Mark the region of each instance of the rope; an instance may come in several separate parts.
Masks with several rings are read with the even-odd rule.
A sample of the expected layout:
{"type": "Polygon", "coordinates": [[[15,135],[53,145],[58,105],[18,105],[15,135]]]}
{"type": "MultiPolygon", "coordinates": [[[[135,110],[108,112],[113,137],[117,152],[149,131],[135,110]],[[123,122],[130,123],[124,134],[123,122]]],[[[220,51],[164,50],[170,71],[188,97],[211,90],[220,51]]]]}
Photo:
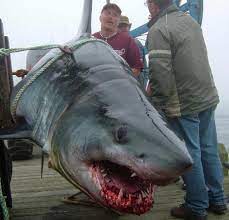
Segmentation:
{"type": "Polygon", "coordinates": [[[42,50],[49,49],[58,48],[62,48],[62,46],[58,45],[45,45],[41,46],[30,47],[24,48],[10,48],[8,49],[4,48],[0,48],[0,58],[4,56],[7,56],[11,54],[12,53],[20,52],[30,50],[42,50]]]}
{"type": "MultiPolygon", "coordinates": [[[[16,121],[16,109],[19,101],[21,97],[24,92],[39,76],[49,67],[64,55],[66,52],[66,51],[62,49],[65,48],[65,47],[53,45],[52,48],[56,48],[57,47],[61,49],[61,53],[44,64],[42,68],[41,68],[33,75],[29,79],[22,87],[18,92],[13,101],[11,107],[11,111],[13,119],[16,121]]],[[[97,39],[89,38],[84,38],[84,39],[77,41],[76,44],[73,45],[68,48],[72,51],[73,51],[85,44],[89,42],[95,41],[99,41],[104,42],[102,41],[97,39]]],[[[42,49],[48,49],[47,46],[43,46],[42,49]]],[[[37,47],[33,47],[34,50],[34,48],[38,49],[39,48],[37,47]]],[[[39,47],[40,50],[42,48],[40,47],[39,47]]]]}
{"type": "Polygon", "coordinates": [[[8,209],[6,205],[5,199],[2,193],[1,181],[1,177],[0,179],[0,205],[3,213],[3,217],[4,219],[2,220],[9,220],[9,214],[8,209]]]}
{"type": "Polygon", "coordinates": [[[23,85],[21,89],[19,90],[12,103],[11,107],[11,111],[13,119],[16,121],[16,111],[17,105],[19,101],[20,98],[24,92],[38,77],[51,65],[63,55],[63,53],[62,53],[58,56],[53,58],[48,62],[41,68],[29,79],[27,83],[23,85]]]}

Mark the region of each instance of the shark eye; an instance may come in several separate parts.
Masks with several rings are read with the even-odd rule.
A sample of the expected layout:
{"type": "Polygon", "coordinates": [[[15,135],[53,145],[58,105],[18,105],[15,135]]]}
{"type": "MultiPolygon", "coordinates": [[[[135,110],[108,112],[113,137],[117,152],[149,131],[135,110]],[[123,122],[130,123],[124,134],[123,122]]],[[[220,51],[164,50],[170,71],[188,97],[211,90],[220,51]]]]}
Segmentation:
{"type": "Polygon", "coordinates": [[[127,130],[127,126],[122,126],[120,127],[116,129],[115,128],[114,135],[115,141],[119,143],[126,143],[127,141],[127,132],[128,134],[127,130]]]}

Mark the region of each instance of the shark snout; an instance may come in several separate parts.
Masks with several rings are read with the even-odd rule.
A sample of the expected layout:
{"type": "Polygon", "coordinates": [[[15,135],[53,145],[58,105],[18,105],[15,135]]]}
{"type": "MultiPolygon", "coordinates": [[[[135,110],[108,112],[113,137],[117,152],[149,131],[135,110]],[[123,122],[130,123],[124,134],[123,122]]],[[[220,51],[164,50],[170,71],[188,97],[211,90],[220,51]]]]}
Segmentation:
{"type": "MultiPolygon", "coordinates": [[[[138,147],[138,151],[133,152],[133,147],[128,147],[124,145],[117,144],[112,147],[105,150],[104,154],[104,161],[109,161],[122,167],[128,168],[131,172],[135,174],[142,179],[146,180],[150,180],[152,182],[156,185],[166,185],[173,181],[176,178],[184,173],[191,168],[193,162],[190,156],[184,152],[181,151],[178,155],[174,154],[167,155],[157,155],[156,151],[152,147],[151,151],[145,151],[143,146],[141,151],[141,146],[138,147]]],[[[117,131],[122,133],[123,131],[122,129],[117,131]]],[[[127,138],[128,136],[123,135],[127,138]]],[[[166,152],[168,154],[171,152],[166,152]]],[[[122,134],[126,134],[125,132],[122,134]]]]}
{"type": "Polygon", "coordinates": [[[164,183],[169,182],[173,179],[183,174],[191,168],[193,163],[192,159],[188,153],[178,148],[175,152],[167,150],[168,151],[162,151],[164,150],[159,151],[159,149],[155,149],[149,152],[144,151],[136,153],[135,156],[136,166],[136,170],[139,174],[141,173],[143,178],[150,179],[158,185],[160,185],[164,183]]]}

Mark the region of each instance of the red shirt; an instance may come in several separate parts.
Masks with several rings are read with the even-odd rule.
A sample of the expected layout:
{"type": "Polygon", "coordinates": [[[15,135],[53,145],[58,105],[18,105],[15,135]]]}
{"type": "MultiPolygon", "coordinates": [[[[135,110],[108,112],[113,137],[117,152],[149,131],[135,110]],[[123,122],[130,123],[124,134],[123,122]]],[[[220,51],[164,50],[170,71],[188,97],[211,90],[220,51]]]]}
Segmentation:
{"type": "Polygon", "coordinates": [[[144,68],[143,67],[143,64],[141,60],[140,53],[139,49],[135,41],[128,33],[129,32],[119,32],[113,36],[107,39],[101,36],[100,32],[97,32],[93,34],[93,36],[99,39],[101,39],[107,42],[118,54],[124,58],[131,68],[140,69],[144,68]]]}

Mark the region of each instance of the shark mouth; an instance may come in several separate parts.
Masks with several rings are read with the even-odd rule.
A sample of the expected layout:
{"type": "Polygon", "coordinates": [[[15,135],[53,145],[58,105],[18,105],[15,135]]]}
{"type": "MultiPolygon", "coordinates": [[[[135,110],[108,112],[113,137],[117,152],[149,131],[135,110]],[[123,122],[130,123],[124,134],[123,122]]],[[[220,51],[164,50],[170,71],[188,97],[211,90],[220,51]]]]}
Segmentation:
{"type": "Polygon", "coordinates": [[[153,185],[151,181],[143,179],[136,175],[136,173],[132,171],[127,167],[116,164],[109,161],[100,161],[98,162],[93,162],[91,166],[92,176],[95,183],[100,189],[100,195],[102,198],[104,204],[114,210],[123,213],[129,213],[133,214],[140,215],[150,210],[153,205],[154,201],[153,197],[155,189],[155,185],[153,185]]]}

